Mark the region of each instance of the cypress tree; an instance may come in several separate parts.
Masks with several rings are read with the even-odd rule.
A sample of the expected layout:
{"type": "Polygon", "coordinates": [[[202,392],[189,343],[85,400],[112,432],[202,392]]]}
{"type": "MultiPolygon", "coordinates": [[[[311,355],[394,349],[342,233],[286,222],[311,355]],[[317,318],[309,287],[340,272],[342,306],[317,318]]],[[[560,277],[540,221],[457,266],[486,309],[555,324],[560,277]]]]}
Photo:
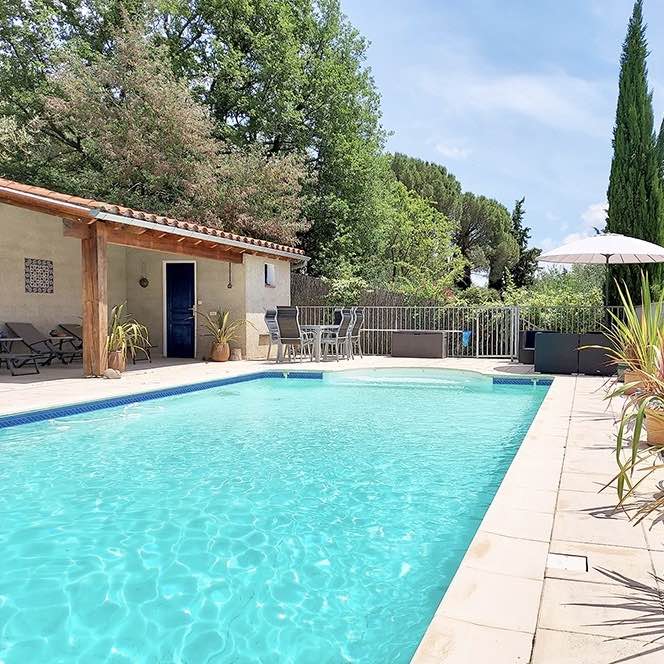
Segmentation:
{"type": "MultiPolygon", "coordinates": [[[[662,227],[662,215],[664,207],[654,131],[654,123],[651,92],[648,88],[646,63],[648,52],[643,19],[643,0],[636,0],[623,47],[619,80],[619,91],[613,137],[613,154],[608,191],[607,231],[635,237],[660,244],[664,238],[662,227]]],[[[640,291],[640,266],[625,266],[612,266],[609,273],[610,279],[609,303],[616,303],[617,297],[614,279],[624,280],[634,298],[640,291]]],[[[650,274],[652,284],[660,284],[660,270],[658,265],[652,265],[647,268],[650,274]]]]}
{"type": "Polygon", "coordinates": [[[519,260],[511,269],[511,276],[512,282],[515,287],[520,287],[532,285],[534,281],[535,274],[537,270],[537,260],[541,252],[539,248],[529,248],[528,245],[530,238],[530,227],[524,226],[525,210],[525,196],[515,202],[511,218],[512,224],[511,233],[515,240],[519,248],[519,260]]]}
{"type": "Polygon", "coordinates": [[[660,183],[662,187],[664,193],[664,118],[661,124],[657,138],[656,145],[656,151],[657,159],[660,175],[660,183]]]}

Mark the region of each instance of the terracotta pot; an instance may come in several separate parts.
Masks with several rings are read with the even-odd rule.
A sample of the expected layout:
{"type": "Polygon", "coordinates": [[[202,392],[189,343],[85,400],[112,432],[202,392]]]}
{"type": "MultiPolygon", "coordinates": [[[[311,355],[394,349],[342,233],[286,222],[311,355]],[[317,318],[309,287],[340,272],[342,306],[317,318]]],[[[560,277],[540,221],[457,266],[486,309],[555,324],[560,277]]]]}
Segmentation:
{"type": "Polygon", "coordinates": [[[120,372],[124,372],[126,368],[126,353],[122,351],[112,351],[108,353],[108,367],[116,370],[120,372]]]}
{"type": "Polygon", "coordinates": [[[646,418],[647,442],[652,445],[659,445],[664,446],[664,411],[646,408],[646,418]]]}
{"type": "Polygon", "coordinates": [[[217,362],[224,362],[228,360],[230,356],[230,348],[227,342],[218,343],[220,342],[213,342],[211,346],[210,353],[210,360],[217,362]]]}
{"type": "Polygon", "coordinates": [[[642,386],[641,376],[638,371],[630,370],[625,370],[623,376],[623,381],[625,384],[632,383],[636,383],[635,386],[625,391],[625,394],[633,394],[637,392],[642,386]]]}

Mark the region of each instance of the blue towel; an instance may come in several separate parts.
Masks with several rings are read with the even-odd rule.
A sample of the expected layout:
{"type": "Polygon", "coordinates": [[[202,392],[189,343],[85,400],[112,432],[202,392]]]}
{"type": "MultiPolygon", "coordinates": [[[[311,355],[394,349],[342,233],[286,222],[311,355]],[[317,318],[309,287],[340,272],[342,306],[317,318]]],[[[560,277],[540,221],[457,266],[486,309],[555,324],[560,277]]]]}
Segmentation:
{"type": "Polygon", "coordinates": [[[472,331],[463,331],[462,336],[462,344],[464,348],[468,348],[472,334],[472,331]]]}

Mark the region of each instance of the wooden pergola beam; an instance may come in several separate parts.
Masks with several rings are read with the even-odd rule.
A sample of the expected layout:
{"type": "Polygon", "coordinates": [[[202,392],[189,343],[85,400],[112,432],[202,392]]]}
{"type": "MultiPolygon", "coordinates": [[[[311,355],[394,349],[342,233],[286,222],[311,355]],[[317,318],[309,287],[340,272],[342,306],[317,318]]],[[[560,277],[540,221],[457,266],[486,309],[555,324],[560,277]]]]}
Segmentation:
{"type": "Polygon", "coordinates": [[[107,233],[107,240],[109,244],[113,244],[146,250],[177,254],[186,256],[211,259],[234,263],[242,263],[242,251],[230,250],[222,245],[205,246],[200,240],[172,234],[163,235],[159,233],[147,232],[139,235],[110,227],[107,233]]]}
{"type": "Polygon", "coordinates": [[[82,255],[83,341],[83,357],[84,375],[89,376],[101,376],[108,367],[107,348],[108,320],[107,289],[107,229],[103,223],[97,222],[86,227],[88,236],[81,239],[82,255]]]}

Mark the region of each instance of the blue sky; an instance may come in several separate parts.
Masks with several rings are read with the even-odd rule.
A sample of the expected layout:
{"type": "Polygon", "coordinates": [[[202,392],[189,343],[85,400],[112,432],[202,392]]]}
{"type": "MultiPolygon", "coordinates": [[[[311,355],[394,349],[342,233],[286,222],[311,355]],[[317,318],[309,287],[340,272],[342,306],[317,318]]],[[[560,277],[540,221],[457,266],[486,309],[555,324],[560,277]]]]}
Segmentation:
{"type": "MultiPolygon", "coordinates": [[[[387,148],[444,164],[459,178],[464,189],[494,197],[511,209],[515,199],[526,195],[527,221],[535,244],[547,250],[568,239],[592,233],[592,226],[602,224],[611,155],[611,133],[615,111],[620,52],[633,2],[629,0],[342,0],[344,11],[369,42],[368,62],[382,97],[383,125],[392,133],[387,148]]],[[[650,83],[654,94],[655,122],[658,128],[664,108],[664,3],[660,0],[645,0],[645,14],[648,25],[650,83]]]]}

